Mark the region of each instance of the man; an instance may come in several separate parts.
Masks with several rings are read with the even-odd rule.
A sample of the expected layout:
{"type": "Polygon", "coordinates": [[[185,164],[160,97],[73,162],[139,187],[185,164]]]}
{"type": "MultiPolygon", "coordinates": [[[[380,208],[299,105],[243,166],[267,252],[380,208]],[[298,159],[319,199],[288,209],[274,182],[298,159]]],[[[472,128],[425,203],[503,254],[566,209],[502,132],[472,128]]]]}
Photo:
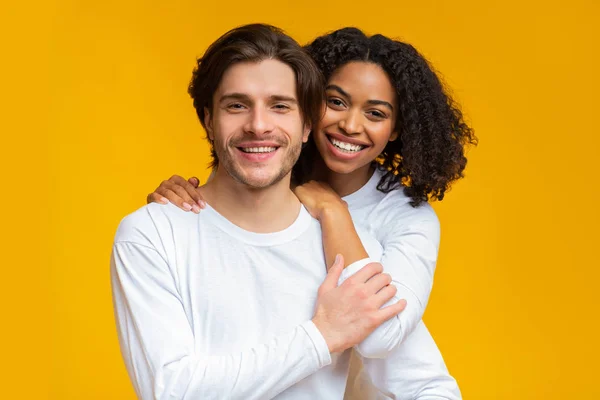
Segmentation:
{"type": "MultiPolygon", "coordinates": [[[[191,88],[195,107],[211,141],[214,165],[219,165],[212,180],[199,190],[210,205],[200,215],[183,212],[173,206],[147,205],[124,219],[116,235],[111,269],[116,316],[123,357],[139,398],[243,399],[262,398],[301,399],[340,399],[344,396],[350,353],[345,350],[361,342],[372,330],[404,309],[401,303],[381,308],[395,294],[395,288],[387,285],[379,264],[369,264],[338,285],[343,266],[341,258],[325,273],[320,228],[289,189],[290,172],[311,129],[320,116],[323,94],[321,76],[312,61],[293,40],[274,28],[261,25],[251,25],[230,31],[210,46],[195,71],[191,88]]],[[[403,383],[402,368],[419,368],[409,362],[436,347],[426,332],[412,340],[413,349],[398,354],[390,362],[398,363],[397,376],[369,376],[373,382],[403,383]]],[[[422,389],[410,387],[411,394],[422,389]]]]}
{"type": "Polygon", "coordinates": [[[363,340],[374,328],[402,310],[401,303],[380,309],[394,295],[395,287],[368,280],[382,271],[376,264],[368,265],[338,288],[337,283],[344,263],[339,259],[326,276],[319,223],[310,217],[290,189],[290,172],[311,129],[321,114],[322,82],[316,66],[293,40],[273,28],[255,25],[236,29],[223,36],[208,49],[195,72],[193,84],[202,86],[202,93],[193,100],[197,110],[203,113],[203,124],[213,145],[214,161],[219,164],[213,179],[200,190],[211,207],[200,215],[185,213],[172,206],[149,205],[124,218],[117,232],[112,259],[112,279],[119,336],[126,365],[140,398],[274,398],[339,398],[343,396],[350,354],[342,352],[363,340]]]}

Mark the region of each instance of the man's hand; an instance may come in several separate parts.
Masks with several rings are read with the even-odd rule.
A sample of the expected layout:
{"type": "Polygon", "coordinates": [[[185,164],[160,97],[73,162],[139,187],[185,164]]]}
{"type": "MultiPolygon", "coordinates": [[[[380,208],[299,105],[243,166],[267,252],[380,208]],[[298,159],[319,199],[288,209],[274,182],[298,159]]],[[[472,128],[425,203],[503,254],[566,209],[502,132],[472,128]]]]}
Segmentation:
{"type": "Polygon", "coordinates": [[[174,174],[170,179],[163,181],[156,190],[147,196],[147,203],[155,202],[163,204],[170,202],[177,206],[183,210],[199,213],[201,209],[205,208],[206,204],[202,196],[196,190],[200,183],[198,178],[192,177],[187,181],[182,177],[174,174]]]}
{"type": "Polygon", "coordinates": [[[397,293],[395,286],[391,285],[391,276],[383,273],[381,264],[377,263],[368,264],[355,274],[344,281],[342,285],[336,286],[344,266],[343,257],[339,254],[318,291],[316,311],[312,320],[325,339],[331,353],[341,352],[361,342],[374,330],[384,322],[400,313],[406,306],[406,301],[402,300],[384,308],[380,308],[397,293]]]}

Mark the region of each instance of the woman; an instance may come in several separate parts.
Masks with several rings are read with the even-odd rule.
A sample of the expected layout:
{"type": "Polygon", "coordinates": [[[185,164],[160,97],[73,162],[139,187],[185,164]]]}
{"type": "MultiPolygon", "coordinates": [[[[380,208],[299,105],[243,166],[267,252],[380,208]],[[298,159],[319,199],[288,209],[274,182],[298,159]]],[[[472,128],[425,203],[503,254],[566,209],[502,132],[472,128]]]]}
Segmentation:
{"type": "MultiPolygon", "coordinates": [[[[464,121],[461,112],[447,93],[426,60],[410,45],[379,35],[368,37],[357,28],[344,28],[316,39],[306,47],[324,74],[326,81],[326,110],[323,118],[312,134],[293,171],[296,194],[311,214],[321,222],[327,265],[331,265],[336,254],[341,253],[348,264],[368,257],[353,224],[375,237],[382,247],[381,263],[398,290],[395,301],[406,301],[406,309],[401,313],[381,326],[357,348],[365,358],[382,358],[399,345],[420,322],[430,294],[439,244],[439,222],[428,200],[442,200],[452,183],[462,177],[466,162],[464,151],[466,145],[477,143],[472,130],[464,121]]],[[[192,178],[189,182],[175,175],[148,196],[148,201],[165,202],[170,201],[184,209],[199,212],[204,203],[195,190],[199,180],[192,178]]]]}

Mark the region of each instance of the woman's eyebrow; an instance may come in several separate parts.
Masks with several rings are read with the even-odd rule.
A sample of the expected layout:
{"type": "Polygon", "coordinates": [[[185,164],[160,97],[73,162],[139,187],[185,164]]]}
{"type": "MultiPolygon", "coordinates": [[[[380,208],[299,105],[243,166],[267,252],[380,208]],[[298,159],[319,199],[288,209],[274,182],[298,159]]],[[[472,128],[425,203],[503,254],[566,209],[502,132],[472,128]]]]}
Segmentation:
{"type": "Polygon", "coordinates": [[[381,100],[368,100],[367,102],[368,104],[377,105],[382,105],[387,107],[392,111],[393,111],[393,107],[389,102],[381,100]]]}
{"type": "Polygon", "coordinates": [[[326,87],[326,90],[334,90],[338,92],[349,99],[351,99],[351,96],[340,87],[336,85],[331,84],[326,87]]]}
{"type": "MultiPolygon", "coordinates": [[[[340,87],[336,85],[332,84],[331,84],[326,87],[326,90],[333,90],[338,92],[342,95],[351,100],[351,95],[346,92],[340,87]]],[[[381,105],[387,107],[392,111],[394,110],[392,104],[386,101],[380,100],[368,100],[367,103],[373,105],[381,105]]]]}

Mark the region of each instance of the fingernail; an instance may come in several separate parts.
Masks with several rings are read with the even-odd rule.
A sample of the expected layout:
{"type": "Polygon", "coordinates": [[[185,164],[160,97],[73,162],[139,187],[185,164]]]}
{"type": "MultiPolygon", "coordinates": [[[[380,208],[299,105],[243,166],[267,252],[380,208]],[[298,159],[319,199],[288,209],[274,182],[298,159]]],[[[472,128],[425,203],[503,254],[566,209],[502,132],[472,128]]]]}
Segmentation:
{"type": "Polygon", "coordinates": [[[193,212],[198,214],[200,211],[200,207],[198,205],[194,204],[192,207],[193,212]]]}
{"type": "Polygon", "coordinates": [[[199,200],[198,203],[200,207],[201,208],[205,208],[206,206],[206,205],[205,201],[199,200]]]}
{"type": "Polygon", "coordinates": [[[168,203],[168,199],[164,198],[166,197],[162,197],[158,200],[163,204],[167,204],[168,203]]]}
{"type": "Polygon", "coordinates": [[[183,208],[187,211],[190,211],[192,208],[192,206],[185,202],[182,204],[183,208]]]}
{"type": "Polygon", "coordinates": [[[338,253],[335,258],[334,263],[335,264],[339,263],[340,259],[340,255],[338,253]]]}

